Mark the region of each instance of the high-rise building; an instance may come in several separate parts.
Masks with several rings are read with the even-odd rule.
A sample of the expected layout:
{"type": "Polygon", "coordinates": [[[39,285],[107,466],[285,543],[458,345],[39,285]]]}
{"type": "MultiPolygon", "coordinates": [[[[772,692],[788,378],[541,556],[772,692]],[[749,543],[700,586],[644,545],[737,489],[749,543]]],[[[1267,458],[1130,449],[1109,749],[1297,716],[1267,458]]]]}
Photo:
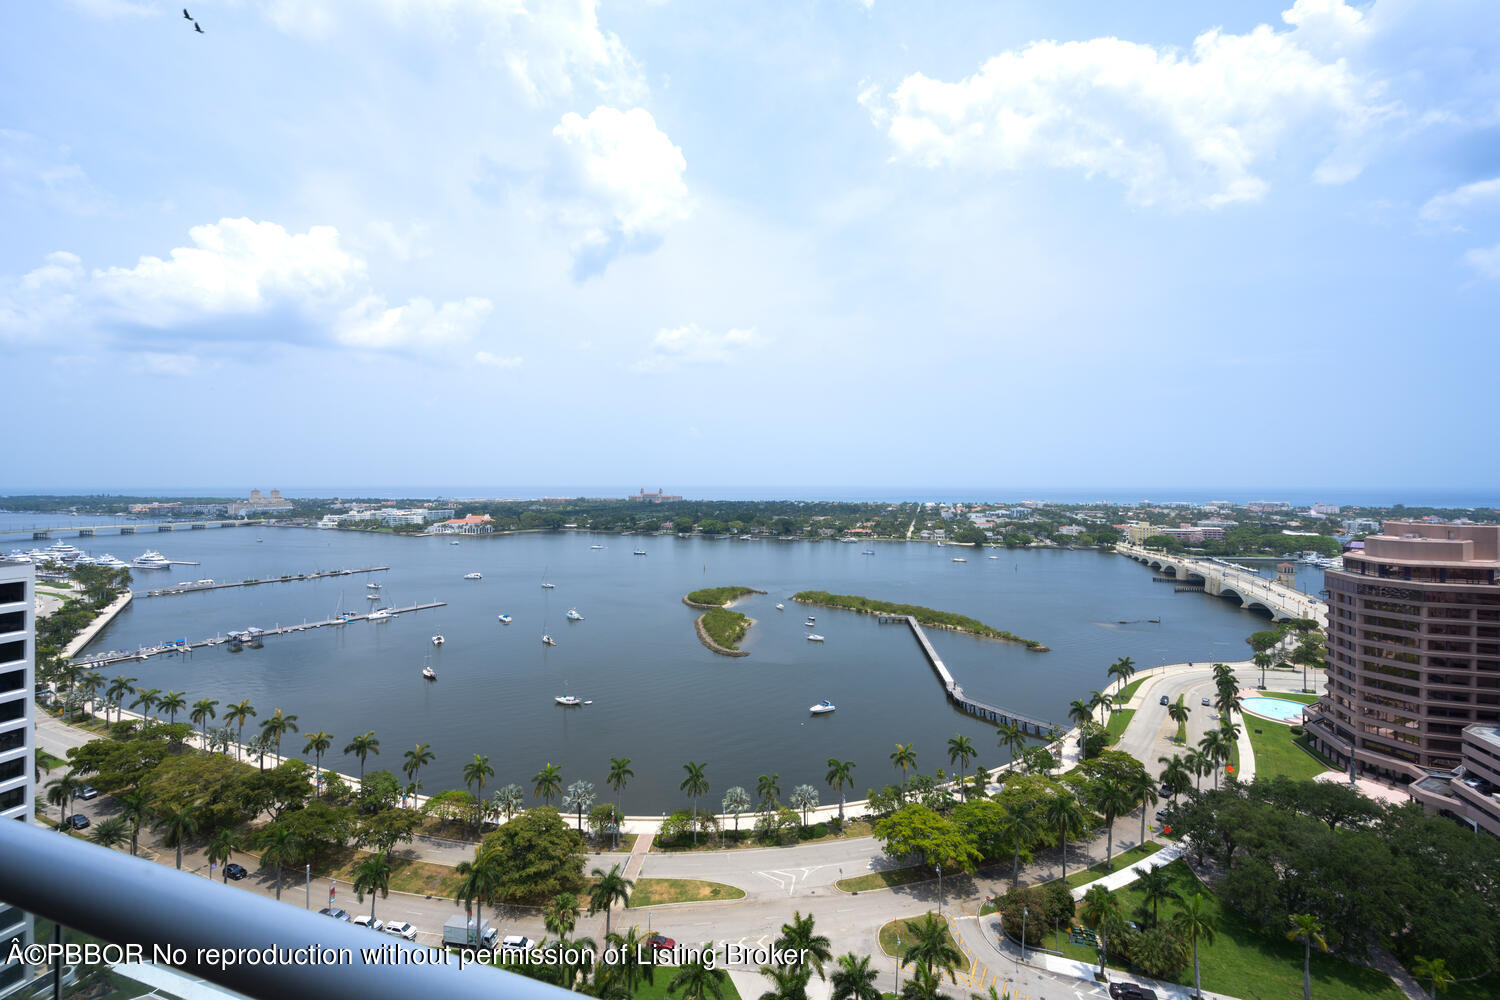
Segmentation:
{"type": "Polygon", "coordinates": [[[34,688],[33,566],[25,564],[0,564],[0,819],[16,819],[27,822],[33,814],[32,797],[34,762],[33,740],[34,688]]]}
{"type": "MultiPolygon", "coordinates": [[[[1393,521],[1365,540],[1364,551],[1345,553],[1342,569],[1326,571],[1329,606],[1327,687],[1324,695],[1309,716],[1309,729],[1319,750],[1347,767],[1351,752],[1359,770],[1405,783],[1423,805],[1476,822],[1475,812],[1453,796],[1450,784],[1467,776],[1466,757],[1493,744],[1486,736],[1500,721],[1500,526],[1393,521]]],[[[1500,831],[1500,787],[1479,796],[1494,813],[1494,830],[1500,831]]]]}

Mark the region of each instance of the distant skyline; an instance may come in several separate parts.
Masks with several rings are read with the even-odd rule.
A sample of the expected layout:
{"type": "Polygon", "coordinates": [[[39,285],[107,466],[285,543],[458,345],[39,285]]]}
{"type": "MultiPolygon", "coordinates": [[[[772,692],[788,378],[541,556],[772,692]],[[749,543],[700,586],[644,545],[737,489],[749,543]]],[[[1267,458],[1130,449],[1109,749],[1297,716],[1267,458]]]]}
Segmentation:
{"type": "Polygon", "coordinates": [[[1172,0],[1154,4],[849,0],[805,4],[691,5],[663,0],[248,0],[198,9],[199,35],[174,6],[142,0],[0,5],[0,351],[9,423],[0,492],[162,482],[261,485],[468,482],[647,485],[772,483],[789,490],[910,490],[913,483],[1103,483],[1143,497],[1160,483],[1272,483],[1311,500],[1351,491],[1498,495],[1492,378],[1500,358],[1500,5],[1490,0],[1172,0]]]}

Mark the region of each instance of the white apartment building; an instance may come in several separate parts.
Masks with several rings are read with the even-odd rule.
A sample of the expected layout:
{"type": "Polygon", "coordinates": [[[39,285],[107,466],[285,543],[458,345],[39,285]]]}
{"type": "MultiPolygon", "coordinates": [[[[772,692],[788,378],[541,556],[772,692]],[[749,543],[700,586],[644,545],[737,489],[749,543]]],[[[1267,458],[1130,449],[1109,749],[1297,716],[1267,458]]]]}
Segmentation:
{"type": "Polygon", "coordinates": [[[0,819],[17,819],[26,823],[33,814],[32,795],[34,768],[33,734],[34,730],[34,635],[33,566],[26,564],[0,564],[0,819]]]}

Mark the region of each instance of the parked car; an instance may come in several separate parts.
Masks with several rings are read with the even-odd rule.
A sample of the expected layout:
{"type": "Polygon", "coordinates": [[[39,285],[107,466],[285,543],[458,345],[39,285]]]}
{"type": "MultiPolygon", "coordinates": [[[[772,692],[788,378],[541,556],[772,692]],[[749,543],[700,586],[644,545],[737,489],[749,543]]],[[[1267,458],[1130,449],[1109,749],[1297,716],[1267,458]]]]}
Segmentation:
{"type": "Polygon", "coordinates": [[[503,952],[510,951],[522,952],[527,951],[535,946],[535,942],[526,936],[512,934],[502,938],[499,945],[499,950],[503,952]]]}
{"type": "Polygon", "coordinates": [[[1156,1000],[1156,993],[1149,988],[1140,986],[1134,983],[1126,982],[1112,982],[1109,986],[1109,996],[1115,1000],[1156,1000]]]}
{"type": "Polygon", "coordinates": [[[362,914],[352,918],[351,924],[363,927],[367,927],[375,931],[381,931],[384,927],[383,921],[373,918],[367,914],[362,914]]]}
{"type": "Polygon", "coordinates": [[[1170,798],[1172,795],[1172,790],[1166,784],[1160,785],[1159,792],[1160,796],[1164,798],[1170,798]]]}
{"type": "Polygon", "coordinates": [[[400,937],[407,940],[415,940],[417,933],[416,926],[403,921],[387,921],[382,929],[384,933],[400,937]]]}
{"type": "Polygon", "coordinates": [[[352,919],[349,914],[340,908],[334,907],[327,907],[320,909],[319,913],[344,922],[348,922],[352,919]]]}
{"type": "Polygon", "coordinates": [[[228,863],[225,868],[225,877],[230,880],[238,881],[244,879],[248,874],[247,868],[237,863],[228,863]]]}
{"type": "Polygon", "coordinates": [[[82,830],[90,826],[91,822],[89,818],[82,814],[73,814],[65,819],[60,826],[60,829],[82,830]]]}
{"type": "Polygon", "coordinates": [[[79,788],[77,793],[79,797],[85,800],[92,800],[100,794],[96,788],[88,784],[84,784],[79,788]]]}
{"type": "Polygon", "coordinates": [[[654,950],[669,950],[676,947],[676,943],[674,939],[665,936],[659,933],[653,933],[647,940],[647,944],[654,950]]]}

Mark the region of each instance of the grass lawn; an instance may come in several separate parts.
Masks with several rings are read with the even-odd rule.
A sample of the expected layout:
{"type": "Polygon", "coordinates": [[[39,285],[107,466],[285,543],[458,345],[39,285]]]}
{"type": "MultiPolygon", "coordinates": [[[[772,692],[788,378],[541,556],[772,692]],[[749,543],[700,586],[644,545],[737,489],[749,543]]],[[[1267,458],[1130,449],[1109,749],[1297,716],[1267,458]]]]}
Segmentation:
{"type": "Polygon", "coordinates": [[[44,771],[50,772],[53,768],[60,767],[68,767],[68,762],[49,753],[44,750],[36,749],[36,764],[44,771]]]}
{"type": "MultiPolygon", "coordinates": [[[[886,955],[897,955],[897,938],[898,932],[900,937],[900,948],[899,957],[903,959],[916,935],[911,925],[922,922],[929,916],[935,916],[935,910],[926,915],[892,921],[881,926],[878,935],[879,945],[886,955]]],[[[949,945],[956,951],[962,954],[950,931],[945,931],[945,936],[949,945]]]]}
{"type": "Polygon", "coordinates": [[[1090,883],[1111,873],[1136,864],[1161,849],[1161,845],[1152,840],[1124,852],[1115,854],[1108,866],[1102,862],[1084,870],[1071,871],[1065,880],[1067,885],[1074,888],[1090,883]]]}
{"type": "Polygon", "coordinates": [[[628,905],[630,909],[674,903],[713,900],[727,900],[744,898],[744,890],[722,883],[693,879],[642,878],[637,880],[628,905]]]}
{"type": "Polygon", "coordinates": [[[1281,699],[1307,704],[1315,703],[1321,696],[1320,694],[1311,694],[1276,691],[1268,691],[1263,694],[1267,697],[1281,699]]]}
{"type": "Polygon", "coordinates": [[[913,866],[868,873],[859,876],[838,880],[835,884],[837,888],[847,892],[867,891],[894,887],[936,878],[932,871],[924,866],[913,866]]]}
{"type": "Polygon", "coordinates": [[[1139,687],[1144,682],[1145,678],[1139,678],[1128,683],[1120,693],[1116,700],[1117,704],[1123,704],[1129,701],[1139,687]]]}
{"type": "MultiPolygon", "coordinates": [[[[390,884],[391,891],[453,898],[461,880],[453,867],[417,860],[393,856],[389,859],[393,868],[390,884]]],[[[347,891],[353,900],[352,890],[349,886],[359,865],[375,855],[369,852],[352,849],[344,849],[332,853],[314,865],[313,877],[335,878],[342,883],[341,892],[347,891]]],[[[283,866],[282,877],[300,883],[302,868],[301,864],[283,866]]],[[[274,866],[267,864],[262,866],[274,876],[274,866]]],[[[350,912],[359,912],[358,900],[350,912]]],[[[252,852],[244,852],[253,857],[259,857],[252,852]]],[[[368,897],[364,905],[368,907],[368,897]]]]}
{"type": "MultiPolygon", "coordinates": [[[[1216,921],[1216,935],[1213,945],[1198,944],[1204,990],[1263,1000],[1302,1000],[1303,948],[1277,933],[1269,934],[1217,900],[1191,872],[1181,859],[1164,868],[1173,878],[1173,889],[1186,897],[1201,891],[1216,921]]],[[[1404,1000],[1404,993],[1384,974],[1351,963],[1339,957],[1314,951],[1312,958],[1312,994],[1321,1000],[1404,1000]]],[[[1114,893],[1126,915],[1134,916],[1143,899],[1138,888],[1132,884],[1114,893]]],[[[1174,981],[1185,986],[1193,983],[1191,959],[1174,981]]],[[[1175,903],[1162,903],[1160,913],[1163,920],[1175,911],[1175,903]]]]}
{"type": "Polygon", "coordinates": [[[1284,775],[1296,780],[1310,780],[1318,774],[1336,768],[1315,757],[1299,745],[1291,734],[1289,725],[1247,717],[1243,723],[1248,730],[1255,757],[1256,774],[1269,776],[1284,775]]]}
{"type": "MultiPolygon", "coordinates": [[[[653,983],[638,982],[632,993],[633,1000],[671,1000],[666,988],[678,970],[674,968],[665,966],[656,969],[653,983]]],[[[731,978],[726,975],[722,981],[722,1000],[742,1000],[731,978]]]]}
{"type": "Polygon", "coordinates": [[[1111,746],[1118,741],[1135,713],[1135,709],[1123,709],[1110,713],[1106,729],[1109,743],[1111,746]]]}
{"type": "Polygon", "coordinates": [[[1060,953],[1063,957],[1092,965],[1097,969],[1099,958],[1098,951],[1090,946],[1071,943],[1066,930],[1055,930],[1043,937],[1041,948],[1060,953]]]}

